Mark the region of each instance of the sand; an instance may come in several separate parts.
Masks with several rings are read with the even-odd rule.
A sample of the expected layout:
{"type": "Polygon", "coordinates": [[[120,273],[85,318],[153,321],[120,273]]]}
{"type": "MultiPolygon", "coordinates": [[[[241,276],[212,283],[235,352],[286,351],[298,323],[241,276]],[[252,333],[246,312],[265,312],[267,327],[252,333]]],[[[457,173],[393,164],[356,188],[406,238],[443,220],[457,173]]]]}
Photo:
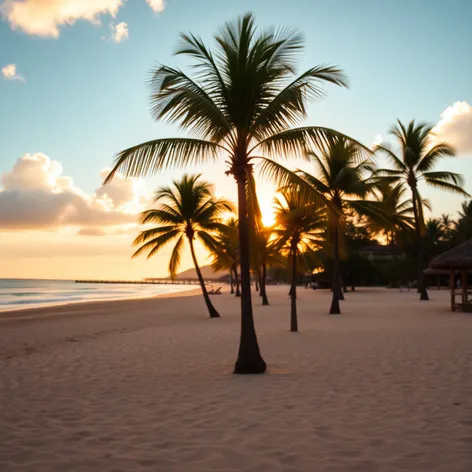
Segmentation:
{"type": "Polygon", "coordinates": [[[270,307],[262,307],[255,297],[256,325],[263,354],[271,369],[263,376],[233,376],[231,372],[237,350],[239,333],[238,300],[228,295],[212,297],[223,318],[207,320],[201,296],[194,296],[99,303],[3,314],[0,321],[0,470],[29,472],[56,471],[111,472],[128,471],[199,472],[220,471],[323,472],[418,471],[471,472],[472,464],[472,315],[448,312],[448,292],[430,291],[431,302],[419,302],[416,293],[382,289],[365,289],[348,294],[342,306],[345,316],[327,316],[330,294],[325,291],[299,290],[299,333],[290,333],[287,287],[269,287],[270,307]]]}

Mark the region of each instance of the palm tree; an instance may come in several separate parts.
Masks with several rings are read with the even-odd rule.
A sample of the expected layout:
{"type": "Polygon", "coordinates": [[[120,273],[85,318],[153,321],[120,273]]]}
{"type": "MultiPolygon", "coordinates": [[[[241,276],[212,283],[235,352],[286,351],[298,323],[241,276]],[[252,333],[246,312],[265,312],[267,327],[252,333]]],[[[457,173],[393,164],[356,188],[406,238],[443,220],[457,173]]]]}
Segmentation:
{"type": "Polygon", "coordinates": [[[189,176],[185,174],[179,182],[174,180],[172,185],[159,188],[157,192],[155,201],[160,203],[159,208],[147,210],[141,214],[140,224],[158,224],[159,226],[142,231],[134,241],[134,245],[139,246],[132,258],[147,252],[147,258],[154,256],[166,245],[173,240],[177,240],[171,254],[169,265],[169,272],[173,280],[180,264],[185,238],[188,241],[193,262],[209,314],[211,318],[221,317],[210,300],[196,256],[194,246],[194,240],[198,239],[206,246],[213,243],[212,234],[223,226],[221,218],[223,214],[233,210],[232,204],[224,199],[214,200],[210,191],[210,183],[199,180],[202,175],[189,176]]]}
{"type": "Polygon", "coordinates": [[[322,242],[322,238],[326,224],[326,207],[322,206],[306,205],[300,206],[300,202],[297,194],[293,191],[281,191],[283,200],[276,197],[274,200],[275,206],[275,222],[274,233],[277,238],[275,243],[278,247],[286,249],[291,269],[291,287],[290,291],[291,303],[291,314],[290,329],[293,333],[298,331],[298,324],[296,298],[296,288],[299,258],[302,253],[312,253],[319,248],[322,242]]]}
{"type": "MultiPolygon", "coordinates": [[[[406,197],[406,189],[403,183],[398,183],[394,185],[382,179],[377,186],[376,197],[379,203],[379,215],[373,214],[369,216],[368,221],[370,230],[378,234],[382,234],[386,237],[387,243],[391,246],[395,276],[395,279],[397,275],[397,249],[402,240],[414,227],[412,216],[413,212],[411,200],[406,197]]],[[[393,279],[393,287],[398,281],[393,279]]]]}
{"type": "Polygon", "coordinates": [[[425,123],[416,124],[413,119],[407,126],[397,119],[397,125],[392,128],[390,132],[398,142],[401,154],[396,154],[388,144],[378,145],[375,150],[386,157],[392,165],[394,169],[379,169],[376,174],[393,182],[403,181],[410,187],[412,199],[415,227],[417,251],[418,288],[421,300],[430,300],[424,283],[423,268],[423,253],[421,241],[425,231],[425,227],[422,198],[417,185],[422,181],[431,186],[463,195],[469,195],[463,189],[463,177],[459,174],[446,171],[434,171],[434,166],[444,158],[455,156],[455,150],[445,142],[433,143],[433,126],[425,123]]]}
{"type": "Polygon", "coordinates": [[[269,267],[283,267],[285,264],[285,259],[281,252],[279,247],[275,242],[275,236],[273,227],[260,227],[256,234],[252,245],[253,251],[253,271],[259,281],[260,290],[259,293],[262,300],[262,305],[265,306],[269,305],[269,302],[267,294],[267,273],[269,267]]]}
{"type": "Polygon", "coordinates": [[[227,23],[215,36],[216,44],[214,50],[208,49],[200,38],[192,34],[183,34],[176,54],[188,56],[193,62],[193,78],[179,69],[161,65],[154,71],[151,81],[152,92],[151,97],[153,115],[156,119],[179,124],[182,129],[191,132],[193,137],[156,139],[134,146],[119,153],[107,182],[120,170],[126,177],[151,175],[166,169],[213,162],[222,157],[229,165],[228,174],[233,176],[237,183],[241,273],[241,332],[239,350],[234,373],[265,373],[266,365],[260,353],[254,323],[251,298],[248,211],[246,192],[248,179],[252,176],[254,159],[277,167],[271,157],[302,156],[305,151],[342,134],[327,128],[299,125],[306,115],[307,102],[323,95],[322,84],[329,83],[346,87],[345,77],[339,67],[323,65],[312,67],[297,77],[295,73],[296,60],[303,47],[303,36],[287,28],[261,30],[256,28],[253,16],[247,13],[235,22],[227,23]]]}
{"type": "Polygon", "coordinates": [[[207,243],[207,247],[212,257],[212,269],[215,271],[228,270],[230,274],[230,278],[236,286],[236,296],[240,297],[240,288],[238,270],[237,270],[240,259],[239,254],[238,231],[238,220],[232,217],[225,221],[223,226],[214,234],[212,242],[207,243]]]}
{"type": "Polygon", "coordinates": [[[304,171],[297,171],[303,180],[319,193],[331,204],[331,208],[328,212],[329,218],[329,232],[328,240],[332,242],[333,272],[332,290],[333,294],[330,314],[341,314],[339,302],[342,296],[340,265],[340,246],[343,242],[343,236],[342,232],[344,219],[344,211],[348,209],[362,214],[369,215],[375,212],[375,202],[369,202],[362,200],[374,188],[371,180],[365,177],[365,173],[373,170],[371,159],[362,159],[361,150],[356,144],[343,139],[339,139],[333,142],[319,154],[310,152],[309,157],[313,160],[320,174],[319,178],[304,171]]]}
{"type": "Polygon", "coordinates": [[[455,235],[458,243],[464,242],[472,237],[472,200],[468,200],[470,201],[462,202],[461,209],[458,213],[459,218],[457,224],[456,222],[455,235]]]}

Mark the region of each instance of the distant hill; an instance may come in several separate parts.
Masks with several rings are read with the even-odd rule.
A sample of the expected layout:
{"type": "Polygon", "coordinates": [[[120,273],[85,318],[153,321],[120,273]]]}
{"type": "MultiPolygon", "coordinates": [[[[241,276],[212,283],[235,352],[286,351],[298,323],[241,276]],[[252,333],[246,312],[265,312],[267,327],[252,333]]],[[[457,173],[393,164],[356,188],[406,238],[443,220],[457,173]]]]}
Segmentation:
{"type": "MultiPolygon", "coordinates": [[[[210,265],[200,267],[204,279],[218,279],[228,274],[224,271],[220,271],[214,272],[210,265]]],[[[192,268],[177,274],[176,279],[197,279],[196,269],[192,268]]]]}

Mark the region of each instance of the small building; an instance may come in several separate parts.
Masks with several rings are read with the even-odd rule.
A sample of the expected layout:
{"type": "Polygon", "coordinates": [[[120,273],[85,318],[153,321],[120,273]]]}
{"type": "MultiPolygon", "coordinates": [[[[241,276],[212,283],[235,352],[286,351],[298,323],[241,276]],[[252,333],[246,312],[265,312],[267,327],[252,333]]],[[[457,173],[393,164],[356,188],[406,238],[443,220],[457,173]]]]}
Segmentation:
{"type": "Polygon", "coordinates": [[[441,254],[433,259],[430,263],[430,268],[437,270],[448,270],[450,274],[451,306],[451,311],[472,312],[472,286],[469,282],[469,274],[472,270],[472,238],[467,241],[441,254]]]}
{"type": "Polygon", "coordinates": [[[387,245],[375,245],[370,245],[364,246],[359,249],[359,254],[366,258],[370,261],[374,263],[378,263],[382,264],[391,263],[394,259],[394,252],[397,257],[400,257],[400,253],[397,246],[387,245]]]}

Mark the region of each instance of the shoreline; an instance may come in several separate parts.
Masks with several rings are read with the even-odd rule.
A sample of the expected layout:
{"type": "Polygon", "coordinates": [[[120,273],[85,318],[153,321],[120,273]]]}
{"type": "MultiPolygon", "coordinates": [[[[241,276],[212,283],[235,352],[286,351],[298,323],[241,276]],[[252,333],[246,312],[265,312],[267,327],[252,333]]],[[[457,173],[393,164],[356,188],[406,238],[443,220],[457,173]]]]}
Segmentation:
{"type": "Polygon", "coordinates": [[[164,298],[178,298],[182,297],[195,296],[201,294],[201,289],[198,287],[192,289],[182,290],[150,296],[125,297],[121,298],[85,300],[81,301],[63,302],[38,306],[26,306],[5,310],[0,310],[0,321],[8,320],[23,319],[21,320],[40,318],[52,316],[60,316],[69,314],[63,310],[67,308],[72,311],[77,311],[82,312],[81,307],[92,310],[95,308],[104,308],[106,304],[114,305],[114,304],[144,301],[149,301],[164,298]]]}

